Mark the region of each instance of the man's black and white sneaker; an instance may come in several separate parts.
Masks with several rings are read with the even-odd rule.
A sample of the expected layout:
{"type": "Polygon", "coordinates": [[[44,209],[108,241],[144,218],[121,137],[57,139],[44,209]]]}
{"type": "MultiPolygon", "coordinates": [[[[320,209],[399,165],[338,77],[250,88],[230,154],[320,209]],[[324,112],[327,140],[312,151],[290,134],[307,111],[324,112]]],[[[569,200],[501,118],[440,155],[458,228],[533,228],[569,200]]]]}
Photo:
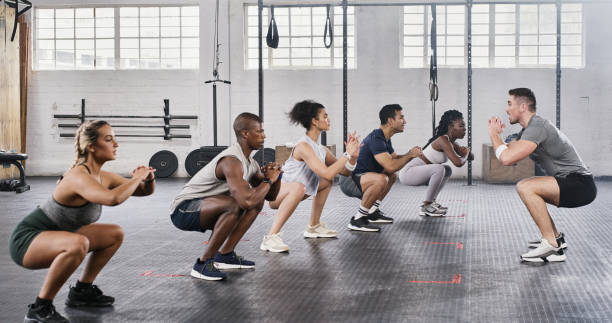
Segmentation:
{"type": "Polygon", "coordinates": [[[349,222],[348,228],[352,230],[358,231],[371,232],[379,232],[380,228],[376,226],[370,224],[368,220],[365,216],[360,217],[359,219],[355,219],[354,215],[349,222]]]}
{"type": "Polygon", "coordinates": [[[533,249],[528,252],[521,255],[521,260],[528,262],[557,262],[566,261],[567,257],[561,247],[555,247],[550,244],[547,239],[542,239],[540,243],[537,248],[533,249]]]}
{"type": "Polygon", "coordinates": [[[383,223],[387,224],[389,223],[393,223],[393,218],[385,216],[383,212],[378,209],[376,211],[368,215],[367,218],[370,223],[383,223]]]}
{"type": "MultiPolygon", "coordinates": [[[[556,237],[557,243],[562,249],[566,250],[567,248],[567,244],[564,238],[564,234],[561,232],[558,233],[560,234],[556,237]]],[[[539,240],[531,240],[533,241],[529,241],[528,244],[529,248],[537,248],[539,245],[541,241],[539,240]]]]}

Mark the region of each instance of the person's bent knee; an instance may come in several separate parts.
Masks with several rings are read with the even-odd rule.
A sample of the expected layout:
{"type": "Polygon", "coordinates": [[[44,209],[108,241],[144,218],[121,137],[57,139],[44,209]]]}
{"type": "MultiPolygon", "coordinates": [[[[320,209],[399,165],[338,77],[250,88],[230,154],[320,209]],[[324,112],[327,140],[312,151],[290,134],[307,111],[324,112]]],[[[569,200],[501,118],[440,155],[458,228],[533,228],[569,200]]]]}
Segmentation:
{"type": "Polygon", "coordinates": [[[256,205],[254,209],[256,210],[256,213],[260,213],[264,206],[265,200],[260,201],[257,205],[256,205]]]}
{"type": "Polygon", "coordinates": [[[516,184],[516,191],[517,191],[519,195],[523,195],[529,192],[530,190],[530,184],[528,180],[529,179],[523,179],[516,184]]]}
{"type": "Polygon", "coordinates": [[[377,185],[384,188],[389,182],[390,180],[389,176],[382,174],[380,175],[377,181],[377,185]]]}
{"type": "Polygon", "coordinates": [[[124,238],[124,231],[121,226],[114,224],[112,224],[111,227],[111,231],[113,239],[115,243],[122,243],[122,242],[124,238]]]}
{"type": "Polygon", "coordinates": [[[226,208],[226,212],[229,214],[237,216],[241,214],[243,211],[243,209],[239,206],[237,202],[229,204],[226,208]]]}
{"type": "Polygon", "coordinates": [[[78,234],[72,240],[69,246],[66,251],[67,253],[76,257],[82,260],[85,258],[89,250],[90,242],[86,236],[78,234]]]}
{"type": "Polygon", "coordinates": [[[448,165],[443,165],[444,169],[444,177],[449,178],[452,174],[452,168],[448,165]]]}
{"type": "Polygon", "coordinates": [[[333,182],[329,180],[322,178],[320,178],[319,183],[319,190],[326,189],[330,188],[332,186],[333,182]]]}

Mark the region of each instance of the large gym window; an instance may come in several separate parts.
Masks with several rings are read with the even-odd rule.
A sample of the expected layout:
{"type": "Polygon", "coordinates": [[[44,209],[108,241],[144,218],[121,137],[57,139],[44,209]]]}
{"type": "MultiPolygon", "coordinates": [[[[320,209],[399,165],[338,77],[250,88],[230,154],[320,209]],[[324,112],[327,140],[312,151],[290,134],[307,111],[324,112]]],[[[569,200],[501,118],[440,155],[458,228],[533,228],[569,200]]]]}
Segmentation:
{"type": "MultiPolygon", "coordinates": [[[[439,66],[463,66],[465,63],[465,6],[461,5],[441,5],[436,6],[437,38],[436,36],[437,47],[437,61],[439,66]]],[[[403,54],[402,67],[423,67],[429,65],[429,58],[431,54],[431,26],[432,18],[430,6],[404,6],[403,54]]]]}
{"type": "MultiPolygon", "coordinates": [[[[278,69],[295,68],[342,68],[343,15],[341,7],[332,7],[330,18],[333,25],[333,42],[330,48],[326,48],[324,42],[324,35],[327,12],[326,7],[294,7],[292,8],[274,8],[274,17],[278,28],[279,40],[278,48],[274,49],[267,46],[265,39],[270,21],[269,8],[264,8],[262,13],[263,41],[262,59],[264,68],[278,69]]],[[[245,65],[246,69],[258,69],[258,6],[247,5],[245,9],[246,25],[246,60],[245,65]]],[[[348,67],[353,69],[355,65],[355,49],[354,8],[349,6],[347,10],[347,23],[348,67]]]]}
{"type": "Polygon", "coordinates": [[[44,70],[109,69],[113,69],[115,65],[114,22],[114,8],[69,8],[67,9],[36,9],[35,14],[35,23],[34,36],[36,40],[35,45],[35,69],[44,70]]]}
{"type": "Polygon", "coordinates": [[[199,7],[121,7],[120,12],[120,69],[159,69],[198,68],[199,54],[199,7]]]}
{"type": "MultiPolygon", "coordinates": [[[[472,62],[474,67],[554,67],[556,63],[556,8],[554,4],[497,4],[491,5],[477,4],[472,6],[472,62]]],[[[461,67],[466,66],[466,55],[465,6],[436,6],[437,30],[438,66],[461,67]]],[[[431,6],[405,6],[403,18],[402,68],[420,68],[428,66],[430,53],[431,6]]],[[[577,68],[584,66],[583,57],[583,25],[581,4],[562,4],[561,53],[561,66],[577,68]]]]}
{"type": "Polygon", "coordinates": [[[36,9],[35,14],[34,42],[35,46],[34,69],[41,70],[117,69],[197,69],[199,64],[199,8],[195,5],[181,7],[120,7],[84,8],[36,9]]]}

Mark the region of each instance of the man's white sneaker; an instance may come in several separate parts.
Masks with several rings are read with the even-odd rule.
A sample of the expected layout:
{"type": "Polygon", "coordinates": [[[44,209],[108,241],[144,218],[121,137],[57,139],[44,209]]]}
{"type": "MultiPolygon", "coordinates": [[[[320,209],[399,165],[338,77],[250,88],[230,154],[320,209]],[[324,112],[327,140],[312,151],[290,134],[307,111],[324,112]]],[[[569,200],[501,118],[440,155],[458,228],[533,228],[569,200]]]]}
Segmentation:
{"type": "Polygon", "coordinates": [[[528,252],[521,255],[521,260],[528,262],[556,262],[565,261],[567,258],[562,248],[553,246],[545,239],[541,239],[540,244],[536,248],[531,250],[528,252]]]}
{"type": "Polygon", "coordinates": [[[326,224],[322,222],[314,226],[310,226],[305,230],[303,234],[305,238],[330,238],[337,237],[338,233],[337,231],[330,229],[326,226],[326,224]]]}
{"type": "MultiPolygon", "coordinates": [[[[567,249],[567,244],[565,240],[564,235],[562,232],[559,232],[559,235],[556,237],[557,243],[563,250],[567,249]]],[[[528,246],[531,248],[537,248],[539,245],[541,241],[539,240],[533,240],[528,242],[528,246]]]]}

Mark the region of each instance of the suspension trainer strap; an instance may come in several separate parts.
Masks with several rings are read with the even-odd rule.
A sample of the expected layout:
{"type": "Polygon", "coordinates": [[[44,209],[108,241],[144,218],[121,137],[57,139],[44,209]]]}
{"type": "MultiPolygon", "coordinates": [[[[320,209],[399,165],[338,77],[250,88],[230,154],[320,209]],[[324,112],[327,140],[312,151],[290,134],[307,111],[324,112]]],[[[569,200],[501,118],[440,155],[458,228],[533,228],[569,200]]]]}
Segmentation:
{"type": "Polygon", "coordinates": [[[271,15],[271,19],[268,30],[266,38],[266,42],[268,46],[275,49],[278,48],[279,43],[279,39],[278,30],[274,15],[274,8],[273,5],[270,9],[271,15]]]}
{"type": "Polygon", "coordinates": [[[325,26],[324,37],[324,44],[326,48],[330,48],[332,46],[333,42],[333,25],[331,21],[330,16],[331,7],[327,4],[327,14],[325,26]],[[329,32],[329,42],[328,44],[327,38],[329,32]]]}

